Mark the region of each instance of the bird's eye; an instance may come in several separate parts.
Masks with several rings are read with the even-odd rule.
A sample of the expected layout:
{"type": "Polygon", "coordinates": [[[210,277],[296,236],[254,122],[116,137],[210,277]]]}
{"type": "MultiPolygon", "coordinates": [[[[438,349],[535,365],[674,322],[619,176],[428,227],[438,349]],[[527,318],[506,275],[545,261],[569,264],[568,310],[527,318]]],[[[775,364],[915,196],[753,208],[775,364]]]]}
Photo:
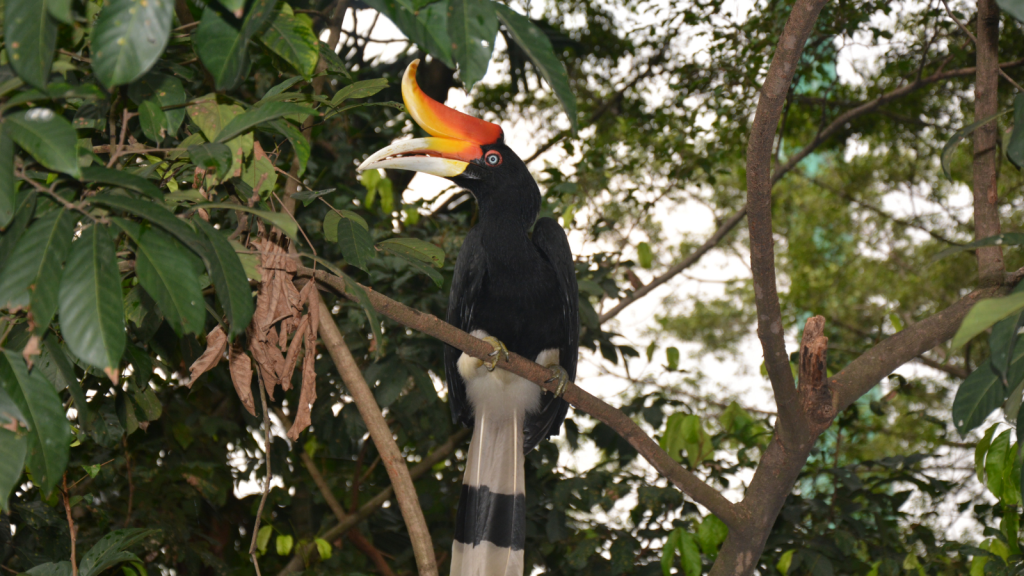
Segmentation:
{"type": "Polygon", "coordinates": [[[485,161],[487,165],[492,166],[497,166],[502,163],[502,159],[501,154],[495,151],[490,151],[485,156],[485,161]]]}

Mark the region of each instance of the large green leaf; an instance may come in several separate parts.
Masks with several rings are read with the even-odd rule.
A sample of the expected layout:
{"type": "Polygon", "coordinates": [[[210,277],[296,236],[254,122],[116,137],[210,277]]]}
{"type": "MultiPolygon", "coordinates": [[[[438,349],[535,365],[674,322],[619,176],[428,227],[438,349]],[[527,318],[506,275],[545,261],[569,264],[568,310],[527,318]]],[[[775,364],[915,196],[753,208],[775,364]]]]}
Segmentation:
{"type": "Polygon", "coordinates": [[[203,269],[202,261],[168,234],[156,228],[142,227],[137,223],[116,219],[116,223],[136,242],[136,273],[142,286],[159,306],[162,313],[179,336],[189,333],[198,334],[204,331],[206,314],[205,301],[200,287],[199,274],[203,269]]]}
{"type": "Polygon", "coordinates": [[[205,254],[205,248],[199,237],[191,227],[183,220],[176,217],[165,208],[155,203],[130,197],[107,194],[92,197],[91,202],[130,213],[166,230],[203,258],[205,254]]]}
{"type": "Polygon", "coordinates": [[[307,116],[318,113],[313,109],[295,104],[283,102],[270,102],[249,110],[232,118],[212,141],[225,142],[250,130],[256,126],[286,116],[295,114],[307,116]]]}
{"type": "Polygon", "coordinates": [[[11,222],[15,214],[17,186],[14,175],[14,143],[0,123],[0,230],[4,230],[11,222]]]}
{"type": "Polygon", "coordinates": [[[42,353],[37,364],[44,374],[54,385],[57,391],[67,388],[73,400],[73,406],[78,412],[78,421],[84,428],[89,429],[89,410],[87,400],[83,389],[75,374],[74,367],[64,348],[58,341],[55,335],[51,331],[44,340],[42,353]]]}
{"type": "Polygon", "coordinates": [[[1024,233],[1004,233],[991,236],[963,245],[950,247],[939,252],[932,258],[934,262],[949,255],[965,251],[973,250],[980,247],[989,246],[1000,246],[1004,245],[1011,246],[1017,246],[1024,245],[1024,233]]]}
{"type": "MultiPolygon", "coordinates": [[[[137,81],[130,85],[128,91],[129,96],[135,104],[139,105],[148,100],[155,100],[163,108],[183,105],[187,100],[187,95],[180,80],[175,77],[155,72],[149,72],[137,81]]],[[[167,121],[168,136],[175,138],[186,114],[184,107],[178,107],[173,109],[163,110],[167,121]]]]}
{"type": "Polygon", "coordinates": [[[268,27],[257,37],[269,49],[290,64],[301,74],[306,77],[310,77],[315,71],[319,56],[319,49],[318,40],[312,28],[308,19],[277,10],[268,27]]]}
{"type": "Polygon", "coordinates": [[[254,309],[252,293],[242,264],[230,243],[216,230],[204,221],[197,219],[195,224],[203,234],[207,255],[207,269],[215,287],[217,296],[229,322],[229,340],[243,333],[251,320],[254,309]]]}
{"type": "Polygon", "coordinates": [[[452,48],[452,55],[459,65],[460,77],[469,91],[486,74],[499,24],[494,9],[495,3],[490,0],[450,0],[447,26],[452,48]]]}
{"type": "Polygon", "coordinates": [[[59,562],[50,562],[36,566],[26,572],[30,576],[72,576],[73,572],[71,563],[68,561],[61,561],[59,562]]]}
{"type": "MultiPolygon", "coordinates": [[[[1015,349],[1019,330],[1024,324],[1024,312],[1012,315],[994,324],[989,336],[990,358],[994,372],[1001,377],[1006,379],[1005,383],[1009,389],[1015,389],[1018,383],[1009,381],[1009,368],[1013,350],[1015,349]]],[[[1024,283],[1019,283],[1012,293],[1019,293],[1024,292],[1024,283]]]]}
{"type": "Polygon", "coordinates": [[[28,433],[16,433],[4,428],[0,428],[0,510],[9,513],[10,509],[8,499],[13,490],[19,483],[26,459],[28,443],[28,433]]]}
{"type": "Polygon", "coordinates": [[[986,485],[997,497],[1001,497],[1003,486],[1003,474],[1010,446],[1011,430],[1004,430],[992,440],[986,456],[985,470],[986,468],[986,485]]]}
{"type": "Polygon", "coordinates": [[[168,120],[159,103],[155,100],[144,100],[139,107],[139,118],[141,128],[144,134],[149,140],[158,144],[167,136],[168,128],[168,120]]]}
{"type": "Polygon", "coordinates": [[[337,106],[343,103],[346,99],[355,98],[365,98],[373,95],[379,92],[388,86],[388,81],[384,78],[377,78],[373,79],[355,82],[342,88],[331,98],[331,106],[337,106]]]}
{"type": "Polygon", "coordinates": [[[82,169],[82,180],[86,182],[95,182],[119,187],[141,193],[157,200],[163,200],[163,194],[158,186],[153,182],[141,176],[124,171],[111,169],[98,165],[92,165],[82,169]]]}
{"type": "Polygon", "coordinates": [[[30,222],[35,210],[37,194],[33,192],[22,193],[18,198],[18,206],[15,211],[15,216],[7,228],[0,236],[0,270],[3,270],[18,241],[30,222]]]}
{"type": "Polygon", "coordinates": [[[227,90],[235,87],[249,67],[248,46],[250,39],[273,15],[274,0],[255,0],[247,12],[239,25],[238,20],[229,14],[220,11],[208,3],[202,14],[201,21],[192,38],[193,47],[203,64],[212,75],[217,90],[227,90]]]}
{"type": "Polygon", "coordinates": [[[149,71],[167,46],[171,28],[174,9],[174,0],[106,0],[92,31],[92,69],[97,79],[109,88],[133,82],[149,71]]]}
{"type": "MultiPolygon", "coordinates": [[[[1024,93],[1020,93],[1015,96],[1014,103],[1014,119],[1013,130],[1006,148],[1006,154],[1008,159],[1020,170],[1024,170],[1024,93]]],[[[1021,14],[1018,19],[1024,18],[1024,1],[1020,0],[1015,0],[1016,4],[1019,8],[1021,14]]]]}
{"type": "Polygon", "coordinates": [[[447,66],[454,69],[456,65],[452,58],[451,43],[447,31],[447,1],[436,2],[415,12],[411,6],[398,0],[365,0],[366,4],[383,14],[393,22],[406,37],[428,52],[431,56],[440,60],[447,66]]]}
{"type": "Polygon", "coordinates": [[[243,211],[257,216],[274,226],[280,229],[293,239],[297,240],[297,236],[298,228],[296,222],[287,214],[256,209],[248,206],[236,204],[224,203],[203,203],[195,205],[196,208],[213,209],[221,209],[243,211]]]}
{"type": "Polygon", "coordinates": [[[187,147],[190,159],[194,164],[214,173],[220,181],[230,177],[233,157],[231,150],[227,145],[216,142],[212,142],[187,147]]]}
{"type": "Polygon", "coordinates": [[[159,534],[157,530],[141,529],[121,529],[108,533],[83,556],[79,566],[79,576],[97,576],[105,570],[123,562],[138,561],[137,555],[126,551],[132,546],[152,536],[159,534]]]}
{"type": "Polygon", "coordinates": [[[77,135],[73,126],[63,117],[46,108],[33,108],[26,111],[19,111],[5,117],[5,132],[22,148],[30,154],[41,164],[47,168],[79,178],[81,174],[77,156],[77,135]]]}
{"type": "Polygon", "coordinates": [[[47,12],[45,0],[7,0],[4,4],[4,42],[10,64],[19,77],[27,83],[40,89],[45,89],[49,79],[57,40],[57,24],[47,12]]]}
{"type": "Polygon", "coordinates": [[[282,119],[278,119],[270,122],[270,126],[279,133],[287,138],[293,147],[299,164],[299,169],[298,176],[302,176],[305,171],[311,151],[309,142],[303,133],[297,128],[289,122],[282,119]]]}
{"type": "Polygon", "coordinates": [[[241,106],[234,104],[220,104],[213,93],[192,101],[187,108],[187,113],[192,120],[200,129],[207,140],[211,142],[217,141],[217,137],[230,122],[245,111],[241,106]]]}
{"type": "Polygon", "coordinates": [[[18,242],[0,277],[0,307],[12,310],[29,306],[38,332],[45,331],[56,309],[58,287],[62,272],[62,266],[71,245],[75,220],[66,210],[60,209],[37,220],[28,228],[18,242]]]}
{"type": "MultiPolygon", "coordinates": [[[[996,0],[997,5],[1004,11],[1020,22],[1024,24],[1024,1],[1020,0],[996,0]]],[[[1019,99],[1022,94],[1018,94],[1019,99]]]]}
{"type": "Polygon", "coordinates": [[[433,244],[414,238],[394,238],[380,242],[380,247],[394,253],[414,258],[438,268],[443,267],[445,255],[443,249],[433,244]]]}
{"type": "Polygon", "coordinates": [[[985,299],[980,301],[974,305],[965,317],[953,338],[951,345],[954,349],[961,347],[974,337],[1001,320],[1024,309],[1024,292],[1017,292],[1005,297],[985,299]]]}
{"type": "Polygon", "coordinates": [[[125,346],[125,328],[120,279],[114,243],[107,231],[97,224],[85,229],[72,245],[60,286],[59,307],[62,334],[72,353],[82,361],[103,371],[116,383],[119,378],[119,365],[125,346]]]}
{"type": "Polygon", "coordinates": [[[367,230],[358,223],[348,218],[340,218],[337,224],[337,238],[346,262],[368,272],[368,263],[375,255],[375,251],[372,238],[367,230]]]}
{"type": "Polygon", "coordinates": [[[978,121],[972,123],[956,131],[944,146],[940,156],[940,163],[944,174],[948,180],[952,181],[951,168],[952,156],[960,142],[966,137],[979,128],[1000,117],[1012,111],[1012,109],[1008,109],[978,121]]]}
{"type": "Polygon", "coordinates": [[[73,0],[46,0],[46,7],[51,17],[65,24],[73,25],[74,21],[71,6],[73,0]]]}
{"type": "Polygon", "coordinates": [[[39,370],[30,371],[20,353],[5,349],[0,357],[0,379],[8,395],[12,398],[28,421],[29,429],[28,452],[28,465],[36,484],[47,494],[58,484],[67,464],[72,433],[61,402],[52,384],[45,379],[39,370]]]}
{"type": "MultiPolygon", "coordinates": [[[[993,370],[990,362],[986,361],[968,376],[958,389],[952,407],[952,414],[953,422],[962,439],[972,430],[983,423],[989,414],[1001,405],[1006,398],[1007,391],[1001,379],[993,370]]],[[[1015,353],[1015,361],[1019,361],[1024,354],[1024,347],[1019,346],[1015,353]]]]}
{"type": "Polygon", "coordinates": [[[565,67],[555,54],[550,41],[543,31],[531,22],[528,18],[501,4],[494,3],[498,18],[508,31],[516,43],[528,56],[552,89],[569,118],[574,135],[578,129],[578,124],[576,98],[571,89],[565,67]]]}

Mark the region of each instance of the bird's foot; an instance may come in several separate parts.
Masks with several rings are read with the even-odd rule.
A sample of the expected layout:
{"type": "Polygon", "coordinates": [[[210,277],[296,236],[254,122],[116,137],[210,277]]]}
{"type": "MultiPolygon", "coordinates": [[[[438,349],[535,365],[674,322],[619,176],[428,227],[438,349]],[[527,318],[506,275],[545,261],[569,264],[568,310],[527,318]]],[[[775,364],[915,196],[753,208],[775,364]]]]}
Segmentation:
{"type": "Polygon", "coordinates": [[[490,372],[494,371],[502,355],[507,363],[510,359],[510,355],[506,345],[496,338],[491,336],[488,336],[482,339],[490,344],[491,344],[494,349],[494,351],[487,355],[493,359],[482,362],[486,369],[490,372]]]}
{"type": "Polygon", "coordinates": [[[559,364],[553,364],[548,366],[551,370],[552,376],[546,382],[552,382],[557,381],[558,383],[554,394],[555,398],[561,398],[565,392],[570,382],[569,376],[566,370],[559,364]]]}

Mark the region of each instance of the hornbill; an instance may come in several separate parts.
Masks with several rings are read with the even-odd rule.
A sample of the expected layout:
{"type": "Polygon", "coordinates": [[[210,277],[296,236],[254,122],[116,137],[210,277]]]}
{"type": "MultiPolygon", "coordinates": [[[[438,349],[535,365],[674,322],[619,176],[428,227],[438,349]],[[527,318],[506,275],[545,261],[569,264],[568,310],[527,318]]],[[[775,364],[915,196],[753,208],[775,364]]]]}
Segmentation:
{"type": "Polygon", "coordinates": [[[457,515],[451,567],[451,576],[522,576],[524,571],[525,513],[524,456],[542,440],[558,433],[569,406],[560,396],[575,377],[579,343],[578,292],[572,254],[565,232],[552,218],[537,218],[541,202],[540,189],[523,162],[505,143],[501,127],[456,111],[426,96],[416,83],[417,59],[407,67],[402,82],[403,100],[411,116],[431,137],[401,141],[372,154],[359,168],[409,169],[446,178],[473,194],[479,206],[478,222],[467,235],[456,261],[446,321],[488,342],[495,348],[486,362],[446,345],[444,357],[449,401],[454,421],[473,428],[457,515]],[[496,367],[500,355],[508,359],[509,350],[552,369],[551,381],[558,381],[557,393],[546,392],[530,381],[496,367]]]}

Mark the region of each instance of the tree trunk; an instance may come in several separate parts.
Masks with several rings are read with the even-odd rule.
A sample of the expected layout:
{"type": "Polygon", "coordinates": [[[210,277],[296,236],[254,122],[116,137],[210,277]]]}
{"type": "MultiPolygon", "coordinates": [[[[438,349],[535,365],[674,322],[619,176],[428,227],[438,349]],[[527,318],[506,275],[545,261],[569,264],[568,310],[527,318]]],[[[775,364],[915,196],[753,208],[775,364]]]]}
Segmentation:
{"type": "MultiPolygon", "coordinates": [[[[998,127],[995,120],[974,131],[973,192],[974,214],[976,240],[998,234],[1000,230],[997,201],[998,164],[999,160],[997,149],[998,127]]],[[[999,9],[994,0],[979,0],[977,20],[977,72],[975,88],[975,119],[980,120],[996,114],[998,103],[998,51],[999,9]]],[[[976,253],[978,261],[979,281],[981,285],[997,285],[1003,283],[1004,265],[1001,246],[979,248],[976,253]]]]}

